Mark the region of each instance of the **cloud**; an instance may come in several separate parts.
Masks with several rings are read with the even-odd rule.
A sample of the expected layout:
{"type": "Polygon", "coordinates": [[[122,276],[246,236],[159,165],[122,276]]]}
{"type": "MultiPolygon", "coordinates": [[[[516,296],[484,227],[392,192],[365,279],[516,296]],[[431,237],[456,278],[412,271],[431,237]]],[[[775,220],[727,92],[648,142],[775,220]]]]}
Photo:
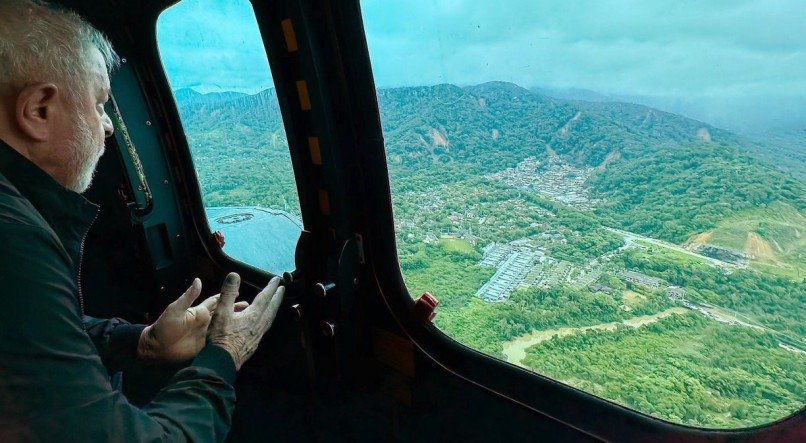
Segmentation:
{"type": "Polygon", "coordinates": [[[572,2],[555,0],[492,2],[451,1],[451,8],[435,7],[436,0],[412,0],[393,4],[380,0],[364,0],[362,4],[377,83],[394,85],[438,82],[473,83],[517,77],[525,85],[598,87],[614,93],[627,86],[654,89],[696,92],[722,87],[726,84],[769,83],[801,78],[806,70],[806,27],[800,26],[806,16],[797,1],[715,1],[707,2],[683,0],[649,2],[641,0],[583,1],[572,2]]]}
{"type": "MultiPolygon", "coordinates": [[[[580,87],[614,95],[647,96],[695,102],[743,103],[743,109],[752,109],[755,101],[760,109],[774,109],[775,100],[787,101],[786,112],[806,115],[806,25],[806,11],[801,0],[576,0],[511,0],[490,2],[477,0],[361,0],[375,80],[379,87],[449,83],[468,85],[493,80],[511,81],[527,87],[580,87]]],[[[174,87],[192,86],[251,91],[272,86],[265,55],[251,8],[246,0],[184,0],[165,12],[159,21],[158,38],[165,66],[174,87]]]]}
{"type": "Polygon", "coordinates": [[[194,87],[204,90],[216,89],[255,92],[272,86],[271,74],[253,10],[247,1],[201,0],[185,0],[163,12],[158,21],[157,32],[160,55],[173,88],[194,87]]]}
{"type": "Polygon", "coordinates": [[[616,96],[649,97],[652,103],[687,103],[679,108],[729,127],[747,126],[750,120],[762,125],[772,122],[785,122],[791,126],[806,127],[806,26],[806,11],[801,0],[655,0],[576,0],[511,0],[503,2],[412,0],[391,3],[381,0],[362,0],[362,7],[376,82],[381,86],[442,83],[473,84],[491,80],[511,81],[526,87],[585,88],[616,96]]]}

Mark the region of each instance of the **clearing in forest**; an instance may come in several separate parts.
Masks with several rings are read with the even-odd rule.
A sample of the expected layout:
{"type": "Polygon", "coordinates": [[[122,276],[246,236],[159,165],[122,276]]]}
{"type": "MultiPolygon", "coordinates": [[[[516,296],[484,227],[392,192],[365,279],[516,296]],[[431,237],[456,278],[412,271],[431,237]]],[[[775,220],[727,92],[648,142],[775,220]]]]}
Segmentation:
{"type": "Polygon", "coordinates": [[[776,203],[763,208],[758,208],[740,212],[718,223],[714,229],[691,237],[685,246],[690,249],[705,243],[744,252],[752,256],[751,266],[760,271],[790,278],[800,281],[806,274],[806,237],[802,234],[806,229],[806,216],[791,205],[780,203],[776,203]]]}
{"type": "Polygon", "coordinates": [[[456,238],[443,238],[440,240],[440,244],[447,252],[458,252],[466,254],[472,253],[474,250],[473,246],[465,240],[456,238]]]}
{"type": "Polygon", "coordinates": [[[707,244],[712,236],[712,232],[709,231],[696,234],[689,238],[682,246],[690,250],[702,245],[707,244]]]}
{"type": "Polygon", "coordinates": [[[748,232],[744,250],[756,260],[760,261],[775,262],[775,253],[771,245],[755,232],[748,232]]]}
{"type": "Polygon", "coordinates": [[[646,300],[645,296],[639,293],[629,290],[625,290],[622,294],[622,298],[624,302],[628,305],[633,306],[641,301],[646,300]]]}

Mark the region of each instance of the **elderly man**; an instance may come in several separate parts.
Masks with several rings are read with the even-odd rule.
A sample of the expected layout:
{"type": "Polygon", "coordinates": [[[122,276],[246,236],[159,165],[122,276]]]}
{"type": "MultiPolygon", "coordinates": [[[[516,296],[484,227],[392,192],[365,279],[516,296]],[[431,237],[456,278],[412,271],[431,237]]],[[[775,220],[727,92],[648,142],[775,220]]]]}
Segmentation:
{"type": "Polygon", "coordinates": [[[284,294],[278,279],[273,279],[251,305],[234,303],[240,283],[237,273],[228,275],[220,294],[192,307],[202,288],[198,279],[149,327],[131,325],[118,319],[103,320],[84,317],[80,277],[82,242],[99,209],[80,195],[90,184],[95,166],[114,127],[103,109],[110,93],[109,74],[117,60],[107,39],[75,14],[54,9],[35,0],[0,0],[0,441],[222,441],[227,434],[235,401],[233,385],[236,370],[251,356],[273,320],[284,294]],[[109,374],[124,369],[137,359],[157,361],[192,361],[189,367],[179,371],[151,403],[138,410],[110,385],[109,374]]]}

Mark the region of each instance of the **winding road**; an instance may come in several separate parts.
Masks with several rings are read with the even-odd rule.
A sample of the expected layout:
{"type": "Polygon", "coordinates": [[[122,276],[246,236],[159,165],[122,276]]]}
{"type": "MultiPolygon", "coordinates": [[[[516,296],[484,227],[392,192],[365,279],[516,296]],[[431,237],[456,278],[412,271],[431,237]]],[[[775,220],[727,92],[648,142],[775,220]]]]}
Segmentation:
{"type": "Polygon", "coordinates": [[[636,328],[653,323],[672,314],[684,314],[691,311],[682,307],[674,307],[652,315],[640,316],[633,317],[620,322],[613,322],[581,327],[567,327],[537,331],[523,335],[503,344],[503,353],[507,362],[529,369],[521,363],[526,356],[526,349],[537,344],[550,339],[555,336],[562,337],[572,335],[591,330],[605,330],[610,331],[615,330],[618,325],[624,325],[636,328]]]}

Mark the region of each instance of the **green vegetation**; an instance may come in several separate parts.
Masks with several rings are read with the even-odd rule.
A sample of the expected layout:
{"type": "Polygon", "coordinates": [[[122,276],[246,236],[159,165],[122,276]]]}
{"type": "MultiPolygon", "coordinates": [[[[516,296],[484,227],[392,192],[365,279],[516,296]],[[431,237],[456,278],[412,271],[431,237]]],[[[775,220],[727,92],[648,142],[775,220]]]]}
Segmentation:
{"type": "Polygon", "coordinates": [[[452,238],[444,238],[440,241],[440,245],[448,252],[454,252],[462,254],[473,254],[475,251],[471,244],[464,240],[452,238]]]}
{"type": "Polygon", "coordinates": [[[448,251],[443,247],[430,245],[416,244],[399,249],[400,265],[411,294],[417,296],[426,291],[438,294],[442,307],[448,309],[465,307],[471,299],[470,295],[493,275],[489,269],[481,269],[476,264],[481,255],[475,252],[468,253],[453,251],[448,251]],[[438,279],[433,279],[433,275],[440,275],[438,279]]]}
{"type": "MultiPolygon", "coordinates": [[[[443,331],[461,343],[654,416],[679,423],[718,428],[754,426],[781,418],[804,406],[806,362],[806,289],[802,283],[806,266],[806,184],[800,179],[746,155],[756,148],[743,139],[700,122],[634,104],[573,102],[549,98],[505,82],[462,88],[451,85],[380,90],[378,94],[387,149],[400,267],[412,296],[431,291],[441,302],[435,322],[443,331]],[[587,332],[571,333],[533,345],[520,360],[504,353],[506,345],[559,328],[587,328],[587,332]],[[484,298],[483,285],[497,278],[514,284],[499,298],[484,298]]],[[[250,96],[231,93],[202,95],[186,90],[176,94],[207,206],[261,205],[299,214],[287,143],[273,90],[250,96]]]]}
{"type": "Polygon", "coordinates": [[[525,363],[536,371],[602,397],[649,414],[675,422],[698,426],[734,428],[765,424],[789,415],[801,408],[806,397],[806,355],[794,355],[778,347],[775,337],[768,333],[723,325],[694,314],[675,315],[638,329],[622,327],[613,332],[589,332],[546,341],[528,349],[525,363]]]}
{"type": "Polygon", "coordinates": [[[806,211],[806,185],[790,176],[743,155],[736,148],[712,143],[698,143],[660,149],[606,170],[591,180],[591,186],[608,199],[597,211],[608,223],[632,231],[681,244],[694,233],[712,230],[719,222],[740,212],[785,204],[799,211],[806,211]]]}
{"type": "Polygon", "coordinates": [[[205,206],[259,206],[281,209],[295,215],[300,216],[299,201],[288,152],[288,145],[280,118],[279,105],[272,89],[253,96],[234,93],[208,94],[204,95],[185,89],[176,92],[177,99],[200,184],[205,206]]]}
{"type": "Polygon", "coordinates": [[[658,251],[648,251],[630,250],[615,258],[614,262],[628,269],[639,269],[651,276],[660,278],[674,285],[687,288],[687,296],[691,299],[729,308],[752,317],[761,325],[787,335],[794,333],[802,343],[806,344],[806,325],[803,321],[803,311],[806,304],[806,287],[802,284],[794,284],[789,280],[778,276],[745,270],[736,270],[729,273],[704,264],[697,264],[687,260],[679,260],[676,255],[658,251]]]}
{"type": "Polygon", "coordinates": [[[776,203],[767,207],[743,211],[721,220],[714,229],[708,232],[708,243],[742,251],[752,256],[752,265],[764,271],[797,280],[803,280],[806,274],[806,233],[802,232],[806,223],[804,215],[791,206],[784,203],[776,203]]]}
{"type": "MultiPolygon", "coordinates": [[[[559,286],[548,289],[532,289],[513,293],[510,299],[502,303],[486,303],[475,297],[464,297],[467,302],[461,309],[451,309],[455,303],[441,309],[436,321],[437,325],[449,335],[466,345],[498,357],[503,357],[502,351],[504,343],[533,330],[542,330],[568,326],[572,327],[589,326],[631,318],[636,314],[647,314],[661,311],[673,305],[664,296],[652,295],[650,299],[637,304],[633,312],[628,314],[620,308],[620,302],[614,297],[585,290],[578,290],[565,286],[559,286]]],[[[407,278],[407,284],[412,285],[407,278]]]]}

